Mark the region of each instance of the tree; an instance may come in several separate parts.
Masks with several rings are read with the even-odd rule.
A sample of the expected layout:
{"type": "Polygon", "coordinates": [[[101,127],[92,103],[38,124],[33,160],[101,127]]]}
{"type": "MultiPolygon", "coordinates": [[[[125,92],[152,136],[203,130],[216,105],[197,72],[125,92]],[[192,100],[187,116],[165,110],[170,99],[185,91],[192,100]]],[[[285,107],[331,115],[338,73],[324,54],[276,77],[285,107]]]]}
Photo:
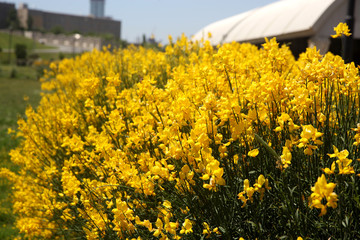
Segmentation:
{"type": "Polygon", "coordinates": [[[11,29],[15,30],[20,28],[19,20],[17,15],[17,11],[15,9],[11,9],[9,12],[7,19],[8,28],[11,29]]]}
{"type": "Polygon", "coordinates": [[[17,61],[17,64],[20,65],[24,65],[26,64],[27,52],[26,45],[24,44],[16,44],[15,47],[15,53],[17,61]]]}
{"type": "Polygon", "coordinates": [[[32,16],[28,16],[27,23],[27,30],[32,30],[33,26],[33,20],[32,16]]]}
{"type": "Polygon", "coordinates": [[[54,26],[50,31],[55,34],[57,35],[60,34],[64,34],[65,32],[62,26],[54,26]]]}

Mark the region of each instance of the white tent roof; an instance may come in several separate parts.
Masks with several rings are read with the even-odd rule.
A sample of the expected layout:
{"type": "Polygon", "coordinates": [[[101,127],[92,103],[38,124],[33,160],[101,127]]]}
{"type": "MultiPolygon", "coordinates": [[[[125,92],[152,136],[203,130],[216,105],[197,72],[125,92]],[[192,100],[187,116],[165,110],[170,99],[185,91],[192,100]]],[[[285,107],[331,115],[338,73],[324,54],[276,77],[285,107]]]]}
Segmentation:
{"type": "MultiPolygon", "coordinates": [[[[280,0],[280,1],[233,16],[213,23],[203,28],[193,36],[193,40],[207,39],[209,31],[213,36],[208,40],[214,45],[235,41],[242,42],[246,41],[255,43],[263,41],[264,37],[277,37],[278,40],[300,37],[318,36],[323,37],[330,37],[331,34],[334,34],[333,28],[340,22],[344,22],[346,14],[348,0],[280,0]]],[[[355,20],[355,37],[360,36],[359,25],[359,19],[355,20]]],[[[360,13],[360,4],[356,4],[355,13],[360,13]]]]}

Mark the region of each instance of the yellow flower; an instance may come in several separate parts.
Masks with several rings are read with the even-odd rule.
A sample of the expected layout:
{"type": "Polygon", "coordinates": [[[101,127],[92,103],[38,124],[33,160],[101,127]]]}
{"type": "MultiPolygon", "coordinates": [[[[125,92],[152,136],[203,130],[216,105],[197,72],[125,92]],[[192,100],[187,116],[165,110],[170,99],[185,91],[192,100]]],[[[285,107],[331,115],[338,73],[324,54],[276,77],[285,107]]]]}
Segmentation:
{"type": "Polygon", "coordinates": [[[356,131],[356,133],[354,137],[355,141],[353,144],[353,145],[358,146],[360,143],[360,123],[357,123],[357,128],[352,128],[353,131],[356,131]]]}
{"type": "Polygon", "coordinates": [[[171,209],[172,207],[171,202],[170,202],[167,200],[166,199],[163,203],[163,206],[167,208],[167,209],[171,209]]]}
{"type": "Polygon", "coordinates": [[[163,223],[160,218],[158,218],[155,224],[157,228],[154,232],[153,234],[156,238],[157,237],[162,233],[163,226],[163,223]]]}
{"type": "Polygon", "coordinates": [[[335,28],[334,26],[334,30],[336,33],[335,35],[331,35],[332,38],[335,38],[343,36],[341,35],[350,36],[351,34],[347,24],[345,23],[340,22],[335,28]]]}
{"type": "Polygon", "coordinates": [[[260,193],[260,200],[262,200],[265,192],[265,190],[270,190],[268,179],[266,179],[261,173],[258,178],[253,186],[254,187],[250,187],[250,181],[247,179],[244,180],[243,191],[238,194],[238,199],[240,199],[243,203],[242,207],[245,207],[248,200],[251,200],[249,201],[253,202],[253,196],[256,192],[260,193]],[[247,199],[245,196],[246,193],[247,199]]]}
{"type": "Polygon", "coordinates": [[[325,122],[326,118],[326,116],[322,113],[318,113],[317,116],[319,122],[321,123],[325,122]]]}
{"type": "Polygon", "coordinates": [[[323,171],[327,174],[334,174],[335,170],[335,165],[336,167],[335,162],[333,162],[330,169],[328,168],[323,169],[323,171]]]}
{"type": "MultiPolygon", "coordinates": [[[[336,157],[338,160],[336,160],[337,165],[339,170],[339,174],[351,174],[355,173],[354,168],[351,166],[350,165],[352,162],[352,160],[347,158],[347,157],[349,154],[349,153],[346,149],[339,152],[339,150],[334,146],[333,145],[334,153],[332,154],[328,154],[328,156],[330,156],[332,158],[336,157]]],[[[327,168],[324,169],[324,172],[328,174],[330,174],[334,173],[335,169],[335,162],[333,162],[331,166],[331,170],[327,168]]]]}
{"type": "Polygon", "coordinates": [[[260,175],[259,176],[255,184],[254,183],[255,191],[258,191],[261,187],[262,189],[262,186],[265,182],[265,178],[262,174],[260,175]]]}
{"type": "Polygon", "coordinates": [[[181,234],[188,234],[192,232],[193,232],[192,227],[192,223],[189,219],[185,219],[184,224],[183,222],[182,229],[180,231],[181,234]]]}
{"type": "Polygon", "coordinates": [[[277,132],[279,132],[283,130],[285,126],[286,121],[287,122],[289,127],[289,131],[292,132],[300,128],[300,126],[296,125],[291,118],[288,113],[283,113],[277,118],[277,122],[278,122],[280,126],[276,127],[274,131],[277,132]]]}
{"type": "Polygon", "coordinates": [[[329,157],[332,158],[336,157],[341,160],[341,159],[345,159],[349,154],[350,153],[346,150],[344,150],[340,152],[339,151],[336,147],[337,146],[333,146],[334,153],[332,154],[328,154],[329,157]]]}
{"type": "Polygon", "coordinates": [[[9,128],[8,127],[7,132],[9,135],[16,132],[14,131],[16,130],[11,129],[13,128],[9,128]]]}
{"type": "Polygon", "coordinates": [[[292,155],[288,147],[283,147],[283,151],[281,157],[281,162],[284,168],[287,168],[291,163],[292,155]]]}
{"type": "Polygon", "coordinates": [[[307,155],[311,155],[313,154],[313,150],[317,149],[317,146],[315,145],[321,145],[324,143],[321,141],[317,139],[323,135],[323,133],[316,131],[318,130],[311,125],[304,125],[302,126],[303,130],[301,133],[301,139],[298,141],[301,142],[297,145],[300,149],[301,148],[305,147],[304,152],[307,155]]]}
{"type": "Polygon", "coordinates": [[[248,152],[248,156],[252,157],[256,157],[259,153],[259,150],[258,149],[254,149],[248,152]]]}
{"type": "Polygon", "coordinates": [[[203,222],[203,228],[204,226],[202,234],[207,236],[206,237],[206,238],[210,237],[211,233],[211,230],[209,226],[206,222],[203,222]]]}
{"type": "Polygon", "coordinates": [[[324,134],[319,132],[318,132],[316,128],[315,128],[311,125],[304,125],[303,128],[303,132],[302,130],[301,137],[303,138],[310,139],[314,139],[314,140],[318,137],[320,137],[324,134]]]}
{"type": "Polygon", "coordinates": [[[213,229],[213,232],[218,235],[221,235],[221,232],[220,232],[218,227],[217,227],[213,229]]]}
{"type": "Polygon", "coordinates": [[[321,209],[320,217],[326,214],[327,210],[326,208],[329,207],[336,208],[338,199],[336,193],[332,191],[336,186],[336,184],[332,183],[327,183],[324,173],[322,176],[318,178],[317,182],[316,182],[314,187],[311,188],[312,193],[313,192],[309,198],[310,208],[316,207],[315,208],[321,209]],[[325,199],[327,201],[324,205],[322,201],[325,199]]]}

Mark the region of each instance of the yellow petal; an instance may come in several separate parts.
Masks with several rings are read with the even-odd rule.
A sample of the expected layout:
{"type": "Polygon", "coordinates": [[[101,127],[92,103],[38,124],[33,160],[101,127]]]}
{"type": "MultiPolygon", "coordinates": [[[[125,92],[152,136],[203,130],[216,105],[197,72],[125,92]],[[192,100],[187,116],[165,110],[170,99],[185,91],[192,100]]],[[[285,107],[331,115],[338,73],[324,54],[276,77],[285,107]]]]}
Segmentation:
{"type": "Polygon", "coordinates": [[[251,150],[249,153],[248,151],[248,156],[252,157],[256,157],[259,153],[259,150],[258,149],[255,149],[251,150]]]}

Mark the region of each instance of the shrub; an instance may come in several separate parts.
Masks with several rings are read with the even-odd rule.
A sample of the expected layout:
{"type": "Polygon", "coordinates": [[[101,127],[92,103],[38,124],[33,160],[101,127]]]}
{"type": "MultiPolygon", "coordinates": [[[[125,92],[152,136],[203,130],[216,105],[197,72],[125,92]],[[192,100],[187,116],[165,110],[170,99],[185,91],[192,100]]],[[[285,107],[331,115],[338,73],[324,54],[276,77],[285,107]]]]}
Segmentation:
{"type": "Polygon", "coordinates": [[[15,68],[11,68],[10,74],[10,78],[16,78],[17,74],[17,70],[15,68]]]}
{"type": "Polygon", "coordinates": [[[16,44],[15,47],[15,53],[17,61],[17,64],[20,65],[24,65],[26,64],[27,52],[27,48],[25,44],[16,44]]]}
{"type": "Polygon", "coordinates": [[[61,26],[55,26],[49,31],[56,35],[63,34],[65,33],[65,31],[63,27],[61,26]]]}
{"type": "Polygon", "coordinates": [[[314,48],[310,48],[296,61],[286,46],[279,46],[275,39],[267,40],[261,49],[249,44],[230,43],[215,49],[207,42],[194,44],[183,37],[167,46],[165,52],[132,47],[112,53],[106,50],[89,53],[51,65],[51,69],[43,78],[43,97],[37,109],[27,108],[25,120],[19,120],[19,134],[24,142],[10,153],[13,162],[21,166],[21,171],[17,174],[3,168],[2,174],[14,182],[14,209],[18,215],[17,226],[27,237],[59,238],[114,239],[240,239],[270,239],[303,237],[304,239],[359,238],[359,161],[359,79],[358,70],[353,63],[347,64],[338,56],[328,53],[324,57],[314,48]]]}
{"type": "Polygon", "coordinates": [[[63,60],[65,57],[64,53],[60,52],[59,52],[58,56],[59,60],[63,60]]]}

